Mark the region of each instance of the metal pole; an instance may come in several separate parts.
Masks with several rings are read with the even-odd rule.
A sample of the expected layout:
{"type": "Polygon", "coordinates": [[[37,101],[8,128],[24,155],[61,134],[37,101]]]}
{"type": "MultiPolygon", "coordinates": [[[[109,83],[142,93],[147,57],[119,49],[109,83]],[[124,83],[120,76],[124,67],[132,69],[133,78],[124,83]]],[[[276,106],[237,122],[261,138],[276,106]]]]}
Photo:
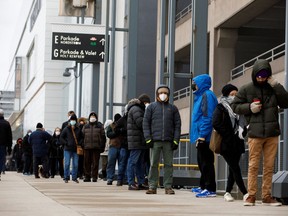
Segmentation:
{"type": "Polygon", "coordinates": [[[109,26],[110,8],[110,0],[107,0],[106,3],[106,20],[105,37],[105,48],[104,65],[104,83],[103,100],[103,121],[106,120],[107,116],[106,117],[107,109],[107,90],[108,72],[108,51],[109,53],[108,46],[109,26]]]}
{"type": "Polygon", "coordinates": [[[115,34],[116,16],[116,0],[113,0],[112,3],[112,16],[111,25],[112,29],[111,34],[111,45],[110,68],[110,82],[109,103],[109,119],[112,119],[113,115],[113,111],[114,93],[114,77],[115,59],[115,34]]]}
{"type": "Polygon", "coordinates": [[[166,22],[166,0],[161,0],[160,2],[161,6],[160,23],[160,48],[159,65],[159,75],[160,73],[158,84],[160,84],[164,83],[164,69],[165,51],[165,38],[166,22]]]}
{"type": "MultiPolygon", "coordinates": [[[[80,62],[79,73],[79,95],[78,112],[78,117],[81,117],[82,107],[82,83],[83,79],[82,75],[83,71],[83,64],[84,63],[80,62]]],[[[81,24],[84,24],[85,12],[85,7],[81,8],[81,24]]]]}
{"type": "MultiPolygon", "coordinates": [[[[74,76],[75,81],[74,92],[74,112],[77,113],[76,111],[77,107],[77,90],[78,86],[77,88],[78,78],[77,80],[76,76],[74,76]]],[[[77,73],[78,68],[77,65],[77,61],[75,64],[75,67],[76,65],[74,73],[77,73]]]]}
{"type": "MultiPolygon", "coordinates": [[[[283,136],[284,140],[283,141],[283,170],[287,170],[288,168],[288,146],[287,148],[288,142],[288,119],[288,111],[286,108],[284,111],[284,132],[283,136]]],[[[288,89],[288,78],[287,74],[288,60],[287,56],[288,54],[288,16],[288,0],[286,0],[286,7],[285,28],[285,87],[287,91],[288,89]]]]}
{"type": "Polygon", "coordinates": [[[168,32],[169,36],[168,47],[168,64],[169,82],[169,86],[171,94],[170,95],[169,100],[173,105],[174,95],[173,96],[174,88],[174,68],[175,42],[175,11],[176,1],[174,0],[170,0],[169,3],[169,15],[168,13],[169,19],[168,32]]]}

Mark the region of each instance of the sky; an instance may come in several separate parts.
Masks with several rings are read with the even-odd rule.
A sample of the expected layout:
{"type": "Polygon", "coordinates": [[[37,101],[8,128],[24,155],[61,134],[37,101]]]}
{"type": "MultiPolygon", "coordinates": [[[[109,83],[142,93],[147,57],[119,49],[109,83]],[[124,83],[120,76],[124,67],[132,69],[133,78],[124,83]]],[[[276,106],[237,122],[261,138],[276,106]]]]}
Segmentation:
{"type": "MultiPolygon", "coordinates": [[[[18,19],[22,3],[26,1],[24,0],[0,0],[1,5],[0,10],[0,27],[1,31],[0,36],[0,69],[0,90],[6,90],[4,88],[8,75],[10,66],[8,61],[9,57],[11,54],[10,46],[12,42],[13,36],[16,30],[17,26],[18,19]]],[[[7,89],[10,90],[12,89],[7,89]]]]}

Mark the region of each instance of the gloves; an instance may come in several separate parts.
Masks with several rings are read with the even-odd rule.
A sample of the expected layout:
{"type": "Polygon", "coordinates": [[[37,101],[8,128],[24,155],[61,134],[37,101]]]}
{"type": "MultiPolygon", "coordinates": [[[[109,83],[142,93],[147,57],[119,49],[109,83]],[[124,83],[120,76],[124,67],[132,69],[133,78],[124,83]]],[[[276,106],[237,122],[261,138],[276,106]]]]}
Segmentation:
{"type": "Polygon", "coordinates": [[[262,108],[262,104],[258,102],[252,102],[250,105],[250,109],[252,113],[256,113],[260,112],[261,108],[262,108]]]}
{"type": "Polygon", "coordinates": [[[153,141],[150,139],[146,141],[146,143],[149,148],[153,148],[153,141]]]}
{"type": "Polygon", "coordinates": [[[11,155],[12,149],[10,145],[9,147],[8,145],[7,150],[8,155],[11,155]]]}
{"type": "Polygon", "coordinates": [[[175,139],[172,143],[172,150],[177,150],[179,145],[179,144],[175,139]]]}
{"type": "Polygon", "coordinates": [[[278,82],[276,78],[272,76],[270,76],[267,81],[268,85],[269,83],[271,87],[273,87],[278,84],[278,82]]]}
{"type": "Polygon", "coordinates": [[[198,138],[196,142],[196,148],[200,148],[205,147],[206,144],[205,139],[201,138],[198,138]]]}
{"type": "Polygon", "coordinates": [[[243,134],[244,130],[241,126],[239,126],[238,133],[238,137],[243,140],[244,140],[243,134]]]}

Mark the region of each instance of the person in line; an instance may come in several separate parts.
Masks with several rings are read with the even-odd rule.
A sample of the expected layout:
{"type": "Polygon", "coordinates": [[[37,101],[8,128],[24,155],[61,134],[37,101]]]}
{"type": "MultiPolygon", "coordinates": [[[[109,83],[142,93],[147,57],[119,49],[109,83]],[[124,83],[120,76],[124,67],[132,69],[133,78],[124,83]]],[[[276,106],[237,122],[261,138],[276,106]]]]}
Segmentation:
{"type": "Polygon", "coordinates": [[[128,106],[127,129],[127,134],[129,155],[127,168],[128,184],[128,190],[141,190],[139,189],[147,190],[148,188],[144,186],[145,184],[145,164],[146,166],[145,157],[145,151],[149,148],[146,144],[143,132],[143,119],[145,111],[145,104],[150,104],[150,97],[146,94],[142,94],[136,99],[129,101],[128,106]],[[137,178],[137,185],[135,181],[136,176],[137,178]]]}
{"type": "Polygon", "coordinates": [[[228,165],[229,171],[227,183],[226,188],[226,192],[224,195],[224,200],[228,202],[235,201],[231,193],[235,180],[239,189],[242,193],[244,198],[248,196],[246,188],[242,177],[241,170],[239,163],[242,155],[245,151],[244,138],[247,132],[246,126],[246,122],[243,115],[238,115],[233,112],[231,106],[230,106],[239,88],[231,84],[226,84],[222,89],[222,96],[218,105],[217,105],[213,115],[213,127],[222,137],[221,148],[220,153],[223,157],[228,165]]]}
{"type": "MultiPolygon", "coordinates": [[[[4,166],[6,161],[6,156],[7,154],[10,155],[12,151],[12,132],[10,124],[8,121],[4,119],[4,113],[3,109],[0,109],[0,167],[1,171],[4,166]]],[[[1,180],[1,172],[0,173],[0,182],[1,180]]]]}
{"type": "Polygon", "coordinates": [[[127,160],[126,158],[127,152],[121,148],[122,140],[123,138],[119,132],[115,130],[118,121],[121,117],[122,116],[118,113],[117,112],[114,116],[114,121],[108,126],[107,127],[106,134],[110,141],[108,156],[107,173],[107,185],[112,185],[114,180],[115,172],[116,162],[118,162],[117,186],[122,186],[125,174],[127,160]]]}
{"type": "Polygon", "coordinates": [[[62,179],[63,177],[64,179],[64,171],[63,160],[64,156],[63,147],[61,144],[60,139],[61,129],[58,127],[55,128],[50,144],[49,155],[50,164],[49,162],[50,168],[50,172],[51,178],[55,178],[54,177],[58,172],[62,179]]]}
{"type": "Polygon", "coordinates": [[[201,174],[200,179],[200,187],[196,189],[196,198],[216,197],[216,183],[215,178],[214,157],[214,153],[210,150],[209,146],[212,130],[212,119],[213,113],[218,103],[217,99],[214,93],[210,90],[211,86],[211,78],[208,74],[204,74],[193,77],[191,89],[193,90],[194,99],[191,128],[190,135],[190,142],[196,145],[197,153],[197,160],[199,169],[201,174]]]}
{"type": "Polygon", "coordinates": [[[104,151],[105,147],[106,139],[105,133],[103,125],[99,120],[98,122],[98,117],[96,113],[95,112],[91,112],[88,118],[89,122],[85,125],[84,125],[82,130],[84,138],[83,146],[84,152],[84,173],[85,177],[83,181],[86,182],[91,182],[91,176],[93,182],[97,182],[98,176],[99,162],[100,158],[100,154],[104,151]]]}
{"type": "Polygon", "coordinates": [[[76,113],[72,110],[70,110],[69,112],[68,110],[67,117],[68,115],[68,120],[62,123],[61,131],[63,131],[63,130],[67,125],[68,127],[68,125],[70,121],[70,117],[74,114],[76,113]]]}
{"type": "Polygon", "coordinates": [[[101,166],[102,166],[101,170],[102,176],[103,181],[107,181],[107,170],[108,158],[108,154],[109,150],[110,140],[107,136],[107,131],[108,127],[113,121],[111,119],[107,119],[104,124],[104,128],[106,137],[106,140],[104,152],[100,154],[101,166]]]}
{"type": "Polygon", "coordinates": [[[23,174],[26,175],[31,175],[33,172],[33,168],[32,164],[33,158],[33,154],[32,145],[28,142],[30,134],[31,136],[32,131],[30,130],[29,129],[23,139],[23,149],[24,163],[24,167],[23,174]]]}
{"type": "Polygon", "coordinates": [[[18,138],[12,152],[13,152],[12,155],[13,155],[12,157],[15,161],[16,165],[16,169],[17,173],[22,173],[23,171],[23,165],[24,167],[23,160],[23,145],[22,147],[23,140],[22,138],[18,138]]]}
{"type": "Polygon", "coordinates": [[[35,131],[31,133],[28,140],[29,142],[32,146],[33,152],[33,166],[34,174],[35,178],[40,178],[39,173],[39,165],[42,165],[43,169],[43,171],[42,176],[45,178],[49,178],[49,167],[48,162],[49,164],[48,157],[49,145],[48,143],[52,137],[49,133],[44,130],[43,127],[42,123],[37,123],[35,131]]]}
{"type": "Polygon", "coordinates": [[[71,116],[68,124],[61,133],[60,137],[61,145],[63,146],[64,150],[64,182],[67,183],[70,179],[70,162],[72,159],[72,179],[75,183],[79,183],[78,178],[77,180],[78,168],[78,160],[77,149],[77,145],[82,145],[83,141],[83,134],[80,128],[77,124],[77,116],[73,113],[71,116]]]}
{"type": "Polygon", "coordinates": [[[234,112],[240,115],[244,115],[247,121],[248,127],[249,166],[248,171],[248,192],[249,196],[244,200],[244,206],[254,206],[256,198],[259,163],[263,153],[263,166],[262,189],[262,205],[279,206],[282,204],[271,197],[272,179],[275,159],[278,147],[279,137],[281,133],[278,114],[278,107],[283,108],[288,108],[288,93],[284,88],[272,75],[271,67],[268,61],[264,59],[259,59],[254,63],[251,76],[252,80],[253,81],[241,87],[234,99],[231,106],[234,112]]]}
{"type": "Polygon", "coordinates": [[[149,188],[146,192],[146,194],[157,194],[157,189],[159,177],[159,172],[158,167],[161,151],[163,156],[164,162],[164,170],[163,183],[165,190],[165,194],[169,194],[173,195],[176,192],[172,189],[173,177],[173,150],[177,149],[179,144],[181,133],[181,119],[178,108],[174,105],[169,102],[170,88],[166,85],[159,85],[156,91],[156,102],[151,103],[146,109],[144,116],[143,123],[143,130],[146,143],[151,149],[150,169],[148,179],[149,188]]]}
{"type": "MultiPolygon", "coordinates": [[[[80,155],[79,153],[78,155],[78,177],[79,179],[83,179],[84,175],[84,154],[80,155]]],[[[77,119],[79,120],[78,121],[80,129],[82,130],[85,124],[87,124],[87,119],[85,117],[81,117],[77,119]]]]}

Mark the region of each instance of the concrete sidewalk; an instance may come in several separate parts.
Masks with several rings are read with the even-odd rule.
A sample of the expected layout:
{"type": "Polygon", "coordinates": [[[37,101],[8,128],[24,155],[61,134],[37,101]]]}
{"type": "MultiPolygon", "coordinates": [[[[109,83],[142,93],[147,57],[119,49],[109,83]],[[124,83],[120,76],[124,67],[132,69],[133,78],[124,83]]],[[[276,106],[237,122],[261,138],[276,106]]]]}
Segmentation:
{"type": "Polygon", "coordinates": [[[266,206],[262,206],[260,201],[253,207],[244,207],[242,201],[238,200],[230,203],[224,202],[222,195],[215,198],[195,198],[195,195],[188,190],[175,190],[176,195],[165,195],[164,189],[158,189],[156,195],[146,195],[144,191],[128,191],[127,185],[119,187],[115,185],[107,186],[105,181],[100,180],[95,183],[87,183],[82,181],[78,184],[71,181],[66,185],[58,175],[53,179],[35,179],[34,176],[27,176],[14,172],[7,172],[1,177],[0,186],[0,216],[7,216],[71,216],[114,215],[135,215],[139,216],[146,215],[154,216],[187,215],[243,215],[247,216],[264,215],[274,216],[279,215],[288,216],[288,206],[274,207],[266,206]]]}

